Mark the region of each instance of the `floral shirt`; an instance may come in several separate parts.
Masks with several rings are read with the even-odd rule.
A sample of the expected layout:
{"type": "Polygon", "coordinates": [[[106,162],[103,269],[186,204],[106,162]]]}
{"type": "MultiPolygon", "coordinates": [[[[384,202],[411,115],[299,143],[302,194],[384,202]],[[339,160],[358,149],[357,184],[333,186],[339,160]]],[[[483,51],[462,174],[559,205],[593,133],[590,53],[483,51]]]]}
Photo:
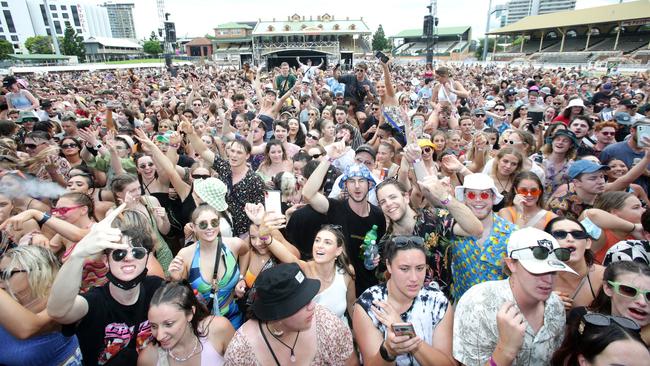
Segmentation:
{"type": "Polygon", "coordinates": [[[570,218],[577,220],[583,211],[592,207],[590,204],[584,203],[580,197],[576,193],[574,188],[570,187],[565,193],[560,196],[554,196],[549,200],[547,202],[547,209],[560,216],[570,218]]]}
{"type": "MultiPolygon", "coordinates": [[[[62,157],[58,156],[54,158],[55,162],[56,170],[63,178],[67,182],[69,179],[69,171],[71,170],[71,166],[67,159],[62,157]]],[[[44,164],[42,164],[37,170],[34,174],[38,179],[40,181],[53,181],[49,174],[44,164]]]]}
{"type": "Polygon", "coordinates": [[[493,222],[492,229],[489,236],[484,243],[482,247],[477,243],[479,238],[473,237],[457,237],[452,244],[452,273],[453,279],[451,287],[451,293],[454,299],[458,300],[471,286],[487,281],[504,279],[504,275],[502,270],[503,260],[506,256],[507,250],[507,241],[513,231],[517,229],[517,226],[493,213],[493,222]]]}
{"type": "MultiPolygon", "coordinates": [[[[453,345],[453,357],[465,366],[482,366],[487,364],[496,347],[499,335],[497,325],[497,313],[504,302],[509,301],[514,302],[514,297],[508,280],[490,281],[478,284],[468,290],[458,303],[454,314],[453,345]]],[[[527,321],[523,345],[517,355],[512,365],[541,366],[550,365],[551,358],[562,342],[565,328],[565,313],[563,304],[556,294],[552,293],[545,303],[542,327],[535,333],[527,321]]]]}
{"type": "MultiPolygon", "coordinates": [[[[449,285],[451,283],[450,252],[450,243],[454,237],[453,228],[456,222],[447,209],[435,208],[433,209],[421,209],[416,219],[416,223],[412,235],[422,237],[427,253],[427,274],[425,280],[425,285],[433,281],[437,282],[441,289],[448,295],[449,285]]],[[[380,241],[380,251],[383,247],[384,243],[387,243],[392,235],[392,228],[389,227],[386,233],[380,241]]],[[[378,272],[382,273],[386,266],[383,263],[378,272]]]]}
{"type": "Polygon", "coordinates": [[[560,185],[568,183],[570,180],[568,175],[568,171],[573,161],[566,162],[558,169],[545,158],[542,162],[542,166],[544,169],[546,180],[545,178],[544,185],[544,199],[547,200],[552,194],[560,185]]]}
{"type": "Polygon", "coordinates": [[[232,214],[233,222],[233,235],[236,237],[248,232],[251,222],[245,212],[244,207],[246,203],[264,203],[264,194],[265,188],[262,179],[250,168],[244,178],[237,183],[233,185],[232,178],[232,170],[229,163],[217,155],[213,163],[213,167],[223,182],[228,188],[228,192],[226,196],[226,201],[228,204],[228,211],[232,214]]]}
{"type": "MultiPolygon", "coordinates": [[[[442,320],[449,306],[449,302],[436,283],[432,283],[422,287],[417,296],[413,299],[413,303],[405,313],[400,314],[402,321],[413,324],[416,335],[429,345],[433,345],[433,338],[435,329],[442,320]]],[[[379,284],[368,289],[358,298],[357,303],[363,308],[370,318],[375,326],[385,337],[386,331],[386,326],[378,320],[371,308],[375,300],[386,302],[388,299],[388,292],[386,284],[379,284]]],[[[411,354],[404,354],[397,357],[396,361],[396,365],[420,365],[411,354]]]]}

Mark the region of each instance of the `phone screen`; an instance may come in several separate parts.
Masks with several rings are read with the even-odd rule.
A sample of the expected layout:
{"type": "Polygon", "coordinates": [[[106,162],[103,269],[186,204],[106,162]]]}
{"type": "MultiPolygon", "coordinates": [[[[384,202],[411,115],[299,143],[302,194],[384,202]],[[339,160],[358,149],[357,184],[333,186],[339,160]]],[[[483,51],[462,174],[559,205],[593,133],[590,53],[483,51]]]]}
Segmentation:
{"type": "Polygon", "coordinates": [[[265,192],[265,208],[266,212],[272,212],[281,213],[281,192],[278,190],[270,190],[265,192]]]}
{"type": "Polygon", "coordinates": [[[643,137],[645,137],[650,138],[650,125],[638,125],[636,134],[637,138],[637,145],[640,147],[646,147],[646,145],[643,141],[643,137]]]}
{"type": "Polygon", "coordinates": [[[413,325],[410,323],[393,323],[391,326],[393,331],[397,336],[401,336],[406,335],[410,337],[415,337],[415,331],[413,325]]]}

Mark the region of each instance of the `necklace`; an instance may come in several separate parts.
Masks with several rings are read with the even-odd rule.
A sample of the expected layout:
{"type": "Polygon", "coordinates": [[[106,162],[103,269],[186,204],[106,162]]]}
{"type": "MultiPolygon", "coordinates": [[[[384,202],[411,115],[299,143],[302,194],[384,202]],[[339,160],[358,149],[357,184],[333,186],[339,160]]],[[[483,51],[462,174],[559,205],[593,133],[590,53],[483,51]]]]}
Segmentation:
{"type": "Polygon", "coordinates": [[[173,354],[171,349],[167,351],[167,354],[173,359],[178,362],[184,362],[190,359],[191,358],[195,355],[199,345],[199,342],[198,337],[195,337],[195,342],[194,347],[190,353],[185,357],[178,357],[173,354]]]}
{"type": "Polygon", "coordinates": [[[512,177],[513,176],[509,176],[507,182],[506,180],[506,185],[503,184],[499,178],[498,174],[495,174],[495,176],[499,184],[501,185],[502,191],[507,191],[508,186],[507,185],[509,184],[512,177]]]}
{"type": "Polygon", "coordinates": [[[294,341],[293,346],[290,346],[285,343],[279,338],[283,333],[282,331],[278,337],[274,332],[273,333],[269,327],[268,323],[266,323],[266,325],[267,329],[272,336],[279,342],[284,346],[290,350],[290,359],[292,363],[296,363],[296,359],[294,350],[297,343],[298,338],[300,334],[300,331],[298,332],[294,341]]]}

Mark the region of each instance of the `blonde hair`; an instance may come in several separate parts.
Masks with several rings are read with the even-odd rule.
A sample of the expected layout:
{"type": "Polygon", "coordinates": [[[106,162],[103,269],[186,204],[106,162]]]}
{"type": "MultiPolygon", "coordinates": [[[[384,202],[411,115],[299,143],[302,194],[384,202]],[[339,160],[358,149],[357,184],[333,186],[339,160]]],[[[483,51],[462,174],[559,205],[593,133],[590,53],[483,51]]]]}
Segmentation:
{"type": "MultiPolygon", "coordinates": [[[[49,297],[50,290],[60,266],[60,262],[50,250],[37,246],[30,245],[28,246],[19,246],[8,250],[3,257],[10,260],[4,271],[7,275],[15,268],[26,270],[28,281],[32,297],[42,299],[49,297]]],[[[10,286],[6,289],[12,297],[16,298],[10,286]]]]}

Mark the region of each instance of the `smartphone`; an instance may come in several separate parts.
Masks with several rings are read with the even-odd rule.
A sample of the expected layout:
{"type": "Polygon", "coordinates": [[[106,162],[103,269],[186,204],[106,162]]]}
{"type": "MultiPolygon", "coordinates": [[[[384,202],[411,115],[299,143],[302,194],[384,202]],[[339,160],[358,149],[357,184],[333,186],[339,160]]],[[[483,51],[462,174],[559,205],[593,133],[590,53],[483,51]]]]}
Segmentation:
{"type": "Polygon", "coordinates": [[[540,124],[540,123],[544,118],[544,113],[540,111],[538,112],[530,112],[530,110],[527,114],[531,119],[531,124],[535,126],[540,124]]]}
{"type": "Polygon", "coordinates": [[[642,124],[637,126],[636,134],[637,140],[637,145],[640,147],[647,147],[647,146],[643,141],[643,137],[650,138],[650,125],[646,125],[642,124]]]}
{"type": "Polygon", "coordinates": [[[392,323],[391,327],[394,333],[398,336],[402,336],[406,335],[412,338],[416,336],[414,328],[412,324],[410,323],[392,323]]]}
{"type": "Polygon", "coordinates": [[[381,60],[381,62],[386,63],[388,63],[389,59],[383,52],[379,51],[377,51],[377,53],[375,55],[377,59],[381,60]]]}
{"type": "Polygon", "coordinates": [[[265,192],[265,208],[266,212],[272,212],[281,213],[281,191],[277,190],[270,190],[265,192]]]}
{"type": "Polygon", "coordinates": [[[417,138],[421,138],[423,133],[424,123],[424,117],[422,116],[414,116],[412,122],[412,126],[417,138]]]}

